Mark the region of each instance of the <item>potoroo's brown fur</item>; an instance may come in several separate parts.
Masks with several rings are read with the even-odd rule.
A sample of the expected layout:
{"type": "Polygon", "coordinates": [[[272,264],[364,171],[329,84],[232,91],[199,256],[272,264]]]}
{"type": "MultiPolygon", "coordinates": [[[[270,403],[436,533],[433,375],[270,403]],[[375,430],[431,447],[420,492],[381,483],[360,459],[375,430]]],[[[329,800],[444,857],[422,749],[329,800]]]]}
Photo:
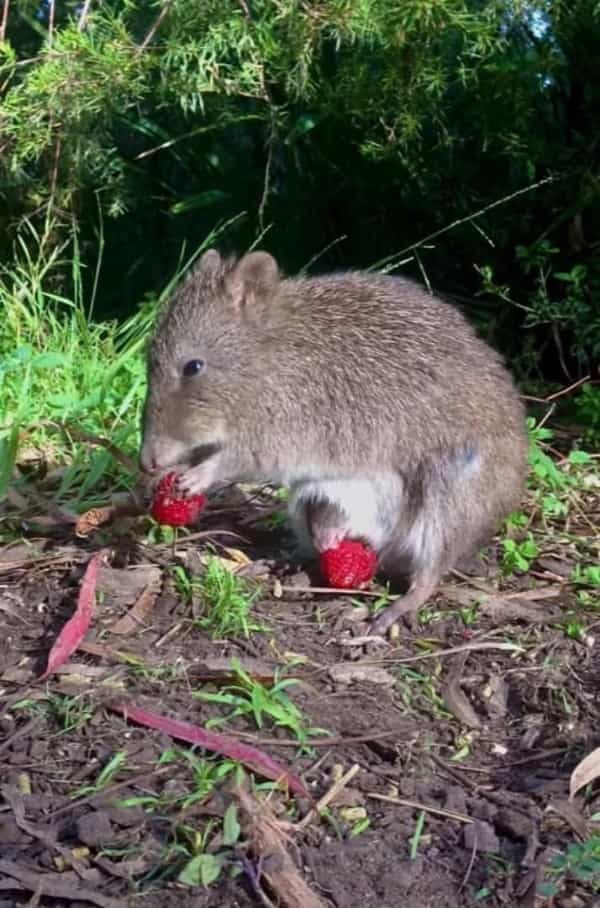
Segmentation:
{"type": "Polygon", "coordinates": [[[461,312],[404,278],[354,272],[303,279],[283,279],[272,256],[258,251],[237,260],[223,260],[216,250],[204,253],[159,320],[149,355],[149,383],[144,420],[141,466],[153,475],[174,468],[181,471],[180,488],[189,493],[207,490],[218,481],[265,480],[290,485],[290,512],[299,537],[321,551],[346,536],[363,538],[377,549],[383,570],[392,578],[405,573],[409,582],[407,594],[384,610],[373,626],[382,633],[402,614],[415,612],[434,591],[444,573],[492,536],[502,518],[519,505],[526,473],[527,443],[524,408],[500,356],[478,337],[461,312]]]}

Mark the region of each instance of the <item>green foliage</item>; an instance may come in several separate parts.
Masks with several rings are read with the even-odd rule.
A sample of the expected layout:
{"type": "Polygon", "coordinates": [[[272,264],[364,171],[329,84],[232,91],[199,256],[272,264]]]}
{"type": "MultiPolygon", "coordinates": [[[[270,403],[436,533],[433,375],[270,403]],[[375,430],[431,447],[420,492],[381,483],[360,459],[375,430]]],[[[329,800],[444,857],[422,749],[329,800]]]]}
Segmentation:
{"type": "Polygon", "coordinates": [[[598,589],[600,588],[600,565],[591,565],[585,566],[577,565],[574,570],[571,577],[571,582],[577,585],[598,589]]]}
{"type": "Polygon", "coordinates": [[[230,804],[223,817],[223,825],[222,840],[225,850],[217,852],[207,850],[209,843],[213,824],[209,822],[204,831],[200,833],[188,827],[183,829],[190,845],[190,850],[195,853],[180,871],[177,877],[178,882],[191,886],[202,886],[207,887],[218,880],[225,866],[232,860],[229,851],[238,841],[241,831],[237,816],[237,809],[234,804],[230,804]]]}
{"type": "Polygon", "coordinates": [[[263,626],[250,618],[250,613],[253,604],[260,595],[260,587],[252,587],[245,581],[233,573],[216,557],[208,557],[204,573],[200,576],[190,577],[183,567],[176,566],[173,570],[176,587],[180,595],[187,601],[192,601],[196,595],[204,607],[204,615],[196,621],[201,628],[210,630],[214,638],[224,638],[241,635],[248,637],[251,632],[264,630],[263,626]]]}
{"type": "Polygon", "coordinates": [[[219,726],[239,716],[251,716],[258,728],[262,728],[266,720],[276,727],[287,729],[303,744],[306,740],[307,736],[324,733],[322,729],[307,728],[301,711],[286,693],[286,689],[300,683],[296,678],[277,679],[271,688],[254,679],[245,672],[237,660],[233,660],[233,667],[239,682],[224,687],[217,693],[202,691],[193,694],[200,700],[232,708],[226,717],[211,719],[206,723],[206,727],[219,726]]]}
{"type": "Polygon", "coordinates": [[[119,751],[114,754],[102,769],[94,783],[89,785],[83,785],[70,793],[71,798],[78,798],[98,793],[111,784],[115,776],[124,764],[128,756],[126,751],[119,751]]]}
{"type": "Polygon", "coordinates": [[[551,897],[561,892],[563,886],[569,880],[589,884],[593,892],[600,892],[600,836],[593,835],[581,843],[573,843],[568,847],[566,852],[555,855],[546,869],[546,875],[552,878],[540,886],[538,891],[541,896],[551,897]]]}
{"type": "MultiPolygon", "coordinates": [[[[5,262],[25,216],[41,231],[48,215],[53,219],[45,253],[59,247],[77,221],[85,286],[98,284],[101,312],[121,317],[176,270],[184,241],[198,246],[216,224],[234,221],[230,243],[243,250],[262,237],[290,272],[327,250],[318,266],[386,264],[391,270],[400,266],[466,298],[482,287],[480,277],[463,263],[477,263],[486,292],[473,316],[515,355],[525,373],[535,371],[536,351],[553,345],[565,369],[581,369],[598,359],[599,317],[595,308],[600,272],[591,238],[598,232],[598,186],[594,139],[599,127],[598,53],[600,13],[595,0],[541,0],[536,4],[458,0],[343,0],[318,4],[257,0],[248,6],[235,0],[174,1],[163,5],[136,0],[115,0],[102,4],[37,4],[24,0],[8,7],[6,39],[0,46],[0,251],[5,262]],[[103,274],[94,274],[99,229],[107,218],[103,274]],[[516,315],[527,330],[514,331],[516,315]]],[[[55,293],[71,300],[74,280],[65,259],[58,268],[55,293]]]]}
{"type": "Polygon", "coordinates": [[[107,436],[119,447],[134,454],[138,445],[137,426],[145,383],[145,369],[141,352],[146,328],[144,312],[132,317],[119,326],[113,323],[93,324],[80,291],[71,300],[56,292],[52,284],[62,257],[70,257],[75,287],[81,291],[81,264],[76,234],[60,246],[49,249],[31,225],[19,238],[11,266],[0,266],[0,309],[3,313],[0,329],[0,349],[7,351],[0,365],[0,395],[2,399],[2,416],[0,423],[0,494],[17,458],[18,442],[44,451],[48,460],[69,461],[57,494],[58,501],[66,496],[82,505],[94,501],[94,491],[110,479],[117,488],[128,481],[107,450],[98,448],[90,454],[76,441],[69,441],[68,425],[98,435],[107,436]],[[29,237],[38,251],[33,256],[26,241],[29,237]]]}
{"type": "Polygon", "coordinates": [[[535,541],[532,533],[528,533],[525,539],[519,542],[511,538],[502,540],[503,554],[502,562],[504,571],[509,574],[516,571],[523,572],[528,571],[532,563],[539,554],[539,548],[535,541]]]}
{"type": "Polygon", "coordinates": [[[587,382],[582,385],[577,396],[574,401],[574,405],[577,416],[584,425],[584,442],[588,443],[592,448],[600,449],[600,387],[591,384],[587,382]]]}
{"type": "Polygon", "coordinates": [[[13,709],[18,710],[26,710],[33,716],[48,715],[51,720],[59,725],[61,729],[60,734],[68,733],[88,723],[93,715],[93,709],[85,697],[72,697],[55,694],[49,694],[41,700],[25,699],[14,704],[13,709]]]}

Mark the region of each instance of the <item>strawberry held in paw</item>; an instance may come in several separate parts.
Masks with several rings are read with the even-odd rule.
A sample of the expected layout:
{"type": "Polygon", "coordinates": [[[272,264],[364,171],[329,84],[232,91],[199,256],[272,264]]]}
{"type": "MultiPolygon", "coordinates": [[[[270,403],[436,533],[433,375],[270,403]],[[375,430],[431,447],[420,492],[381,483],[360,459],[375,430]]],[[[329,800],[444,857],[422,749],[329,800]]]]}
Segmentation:
{"type": "Polygon", "coordinates": [[[177,477],[177,473],[171,472],[162,477],[155,489],[151,510],[152,517],[159,523],[175,527],[188,525],[197,520],[207,501],[206,497],[201,494],[183,498],[173,493],[174,487],[177,477]]]}
{"type": "Polygon", "coordinates": [[[343,589],[358,588],[364,585],[373,578],[377,567],[377,553],[360,541],[345,539],[337,547],[328,549],[322,552],[320,556],[320,565],[321,571],[328,585],[335,588],[343,589]]]}

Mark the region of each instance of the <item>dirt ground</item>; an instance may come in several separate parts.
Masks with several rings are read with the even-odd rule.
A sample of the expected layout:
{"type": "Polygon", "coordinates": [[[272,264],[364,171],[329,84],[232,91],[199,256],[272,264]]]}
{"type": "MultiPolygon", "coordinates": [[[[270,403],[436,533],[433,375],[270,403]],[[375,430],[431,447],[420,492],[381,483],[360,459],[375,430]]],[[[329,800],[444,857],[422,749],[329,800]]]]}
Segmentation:
{"type": "MultiPolygon", "coordinates": [[[[132,723],[109,707],[115,698],[200,725],[222,712],[220,705],[192,697],[200,689],[217,691],[232,680],[231,659],[235,656],[251,676],[271,683],[277,670],[304,682],[287,690],[310,726],[328,730],[304,751],[290,732],[265,723],[260,730],[250,716],[235,718],[222,729],[293,767],[316,800],[355,767],[323,817],[307,816],[311,802],[279,792],[267,799],[275,817],[292,823],[282,841],[297,873],[321,905],[342,908],[465,908],[491,906],[583,908],[600,902],[584,884],[567,882],[553,899],[535,895],[552,855],[589,835],[591,815],[600,811],[600,791],[588,790],[569,802],[569,775],[582,758],[600,744],[600,662],[593,616],[587,616],[585,639],[572,639],[565,631],[565,618],[575,606],[568,552],[546,551],[527,574],[502,579],[492,545],[487,562],[450,579],[424,612],[416,632],[402,626],[396,639],[365,641],[365,605],[370,599],[310,591],[316,579],[284,558],[289,541],[280,528],[264,529],[264,500],[207,514],[201,528],[210,536],[173,545],[147,542],[143,518],[118,520],[79,540],[71,528],[57,527],[36,534],[34,523],[25,528],[27,537],[0,549],[0,906],[188,906],[199,908],[287,904],[269,884],[269,855],[250,846],[248,828],[229,852],[228,868],[211,887],[188,886],[176,879],[211,817],[218,824],[235,795],[230,776],[187,804],[182,796],[201,787],[201,770],[181,758],[166,763],[163,756],[176,744],[164,734],[132,723]],[[262,588],[250,615],[267,629],[223,641],[202,626],[202,597],[185,598],[173,582],[174,563],[197,574],[211,538],[219,556],[238,562],[239,573],[262,588]],[[94,619],[82,647],[47,681],[36,682],[61,627],[73,612],[86,562],[100,547],[108,547],[108,562],[101,573],[94,619]],[[125,757],[102,785],[100,773],[122,751],[125,757]],[[148,606],[142,618],[126,618],[143,594],[148,606]],[[222,547],[223,541],[248,555],[249,563],[222,547]],[[225,528],[242,536],[244,541],[213,532],[225,528]]],[[[208,835],[208,851],[222,850],[223,840],[208,835]]],[[[197,759],[220,760],[196,749],[197,759]]]]}

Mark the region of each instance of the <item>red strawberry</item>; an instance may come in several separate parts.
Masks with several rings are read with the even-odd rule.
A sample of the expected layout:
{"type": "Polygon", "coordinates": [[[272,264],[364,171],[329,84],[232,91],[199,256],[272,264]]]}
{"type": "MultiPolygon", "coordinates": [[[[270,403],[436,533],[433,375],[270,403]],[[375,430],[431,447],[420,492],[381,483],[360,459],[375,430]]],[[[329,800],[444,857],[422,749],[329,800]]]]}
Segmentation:
{"type": "Polygon", "coordinates": [[[159,523],[172,526],[184,526],[194,522],[198,517],[205,505],[207,500],[203,494],[196,495],[185,498],[177,497],[171,493],[176,480],[176,474],[172,472],[162,477],[155,489],[151,510],[152,517],[159,523]]]}
{"type": "Polygon", "coordinates": [[[335,548],[326,550],[321,553],[320,560],[321,571],[329,586],[342,589],[358,588],[371,580],[375,573],[377,565],[377,553],[361,542],[355,540],[345,539],[335,548]]]}

